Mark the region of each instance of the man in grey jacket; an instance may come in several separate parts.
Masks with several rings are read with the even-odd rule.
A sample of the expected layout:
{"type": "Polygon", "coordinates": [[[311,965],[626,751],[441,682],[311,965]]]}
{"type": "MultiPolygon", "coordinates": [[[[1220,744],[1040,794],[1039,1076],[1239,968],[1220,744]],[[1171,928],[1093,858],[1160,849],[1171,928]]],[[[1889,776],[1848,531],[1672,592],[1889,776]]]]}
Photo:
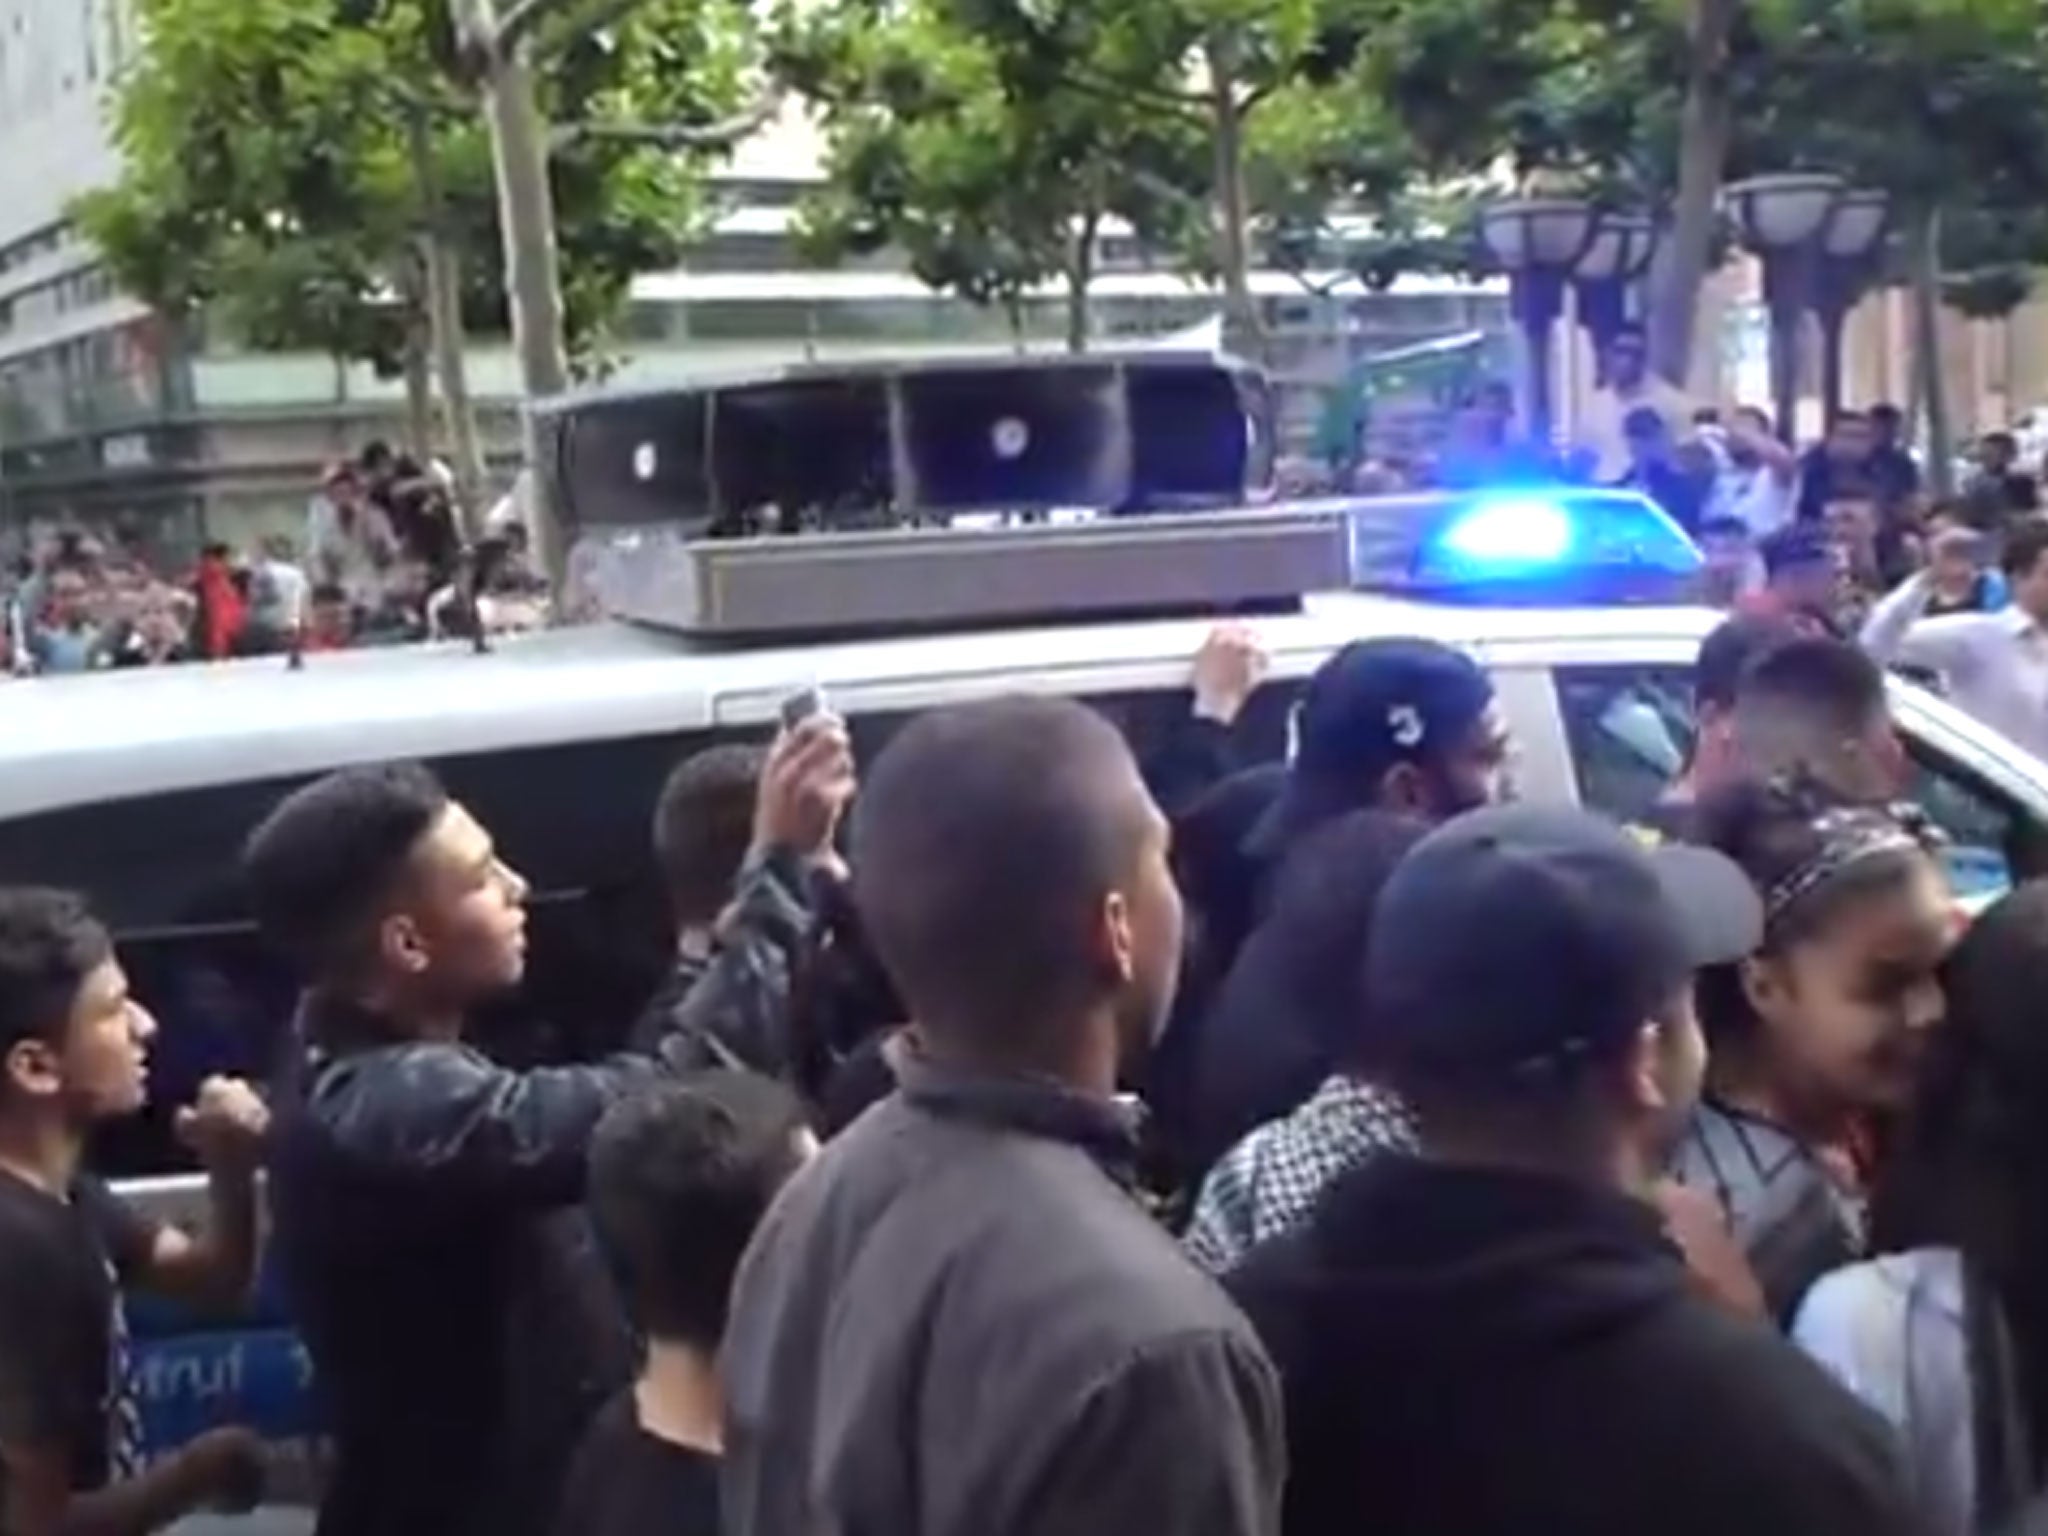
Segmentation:
{"type": "Polygon", "coordinates": [[[738,1278],[724,1361],[728,1416],[723,1515],[731,1536],[1095,1536],[1266,1536],[1277,1531],[1283,1454],[1275,1375],[1243,1318],[1140,1209],[1129,1182],[1136,1127],[1116,1093],[1119,1074],[1153,1040],[1166,1016],[1180,949],[1182,910],[1167,864],[1167,830],[1120,735],[1102,718],[1069,701],[1011,698],[934,712],[909,724],[877,759],[855,812],[854,893],[871,938],[916,1019],[896,1094],[855,1122],[784,1195],[759,1233],[738,1278]]]}

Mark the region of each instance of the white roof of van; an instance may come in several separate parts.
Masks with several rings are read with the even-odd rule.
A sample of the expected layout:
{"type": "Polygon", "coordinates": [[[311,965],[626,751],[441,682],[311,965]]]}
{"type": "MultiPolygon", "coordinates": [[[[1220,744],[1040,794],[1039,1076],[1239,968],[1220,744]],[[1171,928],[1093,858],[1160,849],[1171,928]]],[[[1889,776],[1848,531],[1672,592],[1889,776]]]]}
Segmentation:
{"type": "MultiPolygon", "coordinates": [[[[940,700],[1026,688],[1087,692],[1182,686],[1210,621],[1169,619],[910,636],[764,648],[710,647],[651,630],[607,624],[504,639],[485,655],[460,642],[310,655],[300,671],[275,657],[0,684],[0,817],[157,792],[318,772],[342,765],[767,724],[785,693],[814,684],[852,711],[923,707],[940,700]]],[[[1682,608],[1502,609],[1431,605],[1357,593],[1310,598],[1300,613],[1253,618],[1282,676],[1301,675],[1348,640],[1387,633],[1426,636],[1497,658],[1519,646],[1612,642],[1695,643],[1719,618],[1711,610],[1682,608]]]]}

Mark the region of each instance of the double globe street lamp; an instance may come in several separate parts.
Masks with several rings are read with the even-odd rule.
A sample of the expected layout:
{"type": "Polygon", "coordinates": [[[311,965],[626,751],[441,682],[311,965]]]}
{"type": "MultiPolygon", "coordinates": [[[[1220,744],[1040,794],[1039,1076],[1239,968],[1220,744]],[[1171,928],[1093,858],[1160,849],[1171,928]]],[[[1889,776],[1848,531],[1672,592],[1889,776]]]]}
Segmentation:
{"type": "Polygon", "coordinates": [[[1761,261],[1769,329],[1769,358],[1773,407],[1779,434],[1788,443],[1794,441],[1802,316],[1810,308],[1816,312],[1823,335],[1822,389],[1824,414],[1831,420],[1842,404],[1842,346],[1845,321],[1871,280],[1887,223],[1888,202],[1883,192],[1849,188],[1839,176],[1824,172],[1786,172],[1756,176],[1730,183],[1723,189],[1723,204],[1743,243],[1761,261]]]}
{"type": "Polygon", "coordinates": [[[1660,233],[1654,220],[1644,214],[1608,212],[1599,215],[1595,236],[1572,273],[1576,314],[1592,345],[1599,382],[1605,383],[1604,373],[1609,346],[1630,319],[1630,293],[1650,269],[1660,233]]]}
{"type": "Polygon", "coordinates": [[[1644,215],[1605,212],[1578,198],[1532,197],[1491,202],[1481,210],[1480,235],[1489,258],[1509,278],[1511,309],[1523,333],[1525,369],[1522,391],[1531,439],[1546,446],[1553,438],[1552,339],[1568,283],[1575,287],[1580,317],[1600,354],[1627,318],[1629,288],[1647,270],[1658,238],[1655,223],[1644,215]]]}

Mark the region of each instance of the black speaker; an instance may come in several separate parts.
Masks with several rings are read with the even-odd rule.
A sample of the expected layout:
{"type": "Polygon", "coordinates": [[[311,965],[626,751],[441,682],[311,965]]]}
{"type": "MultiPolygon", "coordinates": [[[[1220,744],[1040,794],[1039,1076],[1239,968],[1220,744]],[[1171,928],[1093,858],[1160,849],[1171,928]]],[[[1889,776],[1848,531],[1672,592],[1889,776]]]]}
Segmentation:
{"type": "Polygon", "coordinates": [[[1021,358],[794,368],[777,377],[744,383],[565,399],[541,407],[555,497],[573,529],[668,525],[689,533],[785,531],[984,511],[1028,512],[1057,509],[1141,512],[1241,505],[1271,485],[1271,410],[1264,378],[1247,367],[1201,355],[1129,353],[1050,359],[1021,358]]]}
{"type": "Polygon", "coordinates": [[[1129,450],[1119,373],[1108,365],[938,369],[903,374],[900,383],[909,504],[934,512],[1109,507],[1121,502],[1128,480],[1129,450]]]}
{"type": "Polygon", "coordinates": [[[571,528],[613,528],[700,521],[710,515],[711,491],[707,453],[707,395],[700,391],[668,390],[590,396],[551,405],[540,414],[547,457],[542,470],[549,478],[553,503],[571,528]]]}

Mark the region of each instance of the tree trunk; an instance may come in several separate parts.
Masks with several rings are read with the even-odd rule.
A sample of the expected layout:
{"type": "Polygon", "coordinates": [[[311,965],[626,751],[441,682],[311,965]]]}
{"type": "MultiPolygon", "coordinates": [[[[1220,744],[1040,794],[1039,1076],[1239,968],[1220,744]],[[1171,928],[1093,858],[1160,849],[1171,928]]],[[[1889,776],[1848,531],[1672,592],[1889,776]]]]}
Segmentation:
{"type": "Polygon", "coordinates": [[[459,268],[453,252],[440,233],[430,230],[422,241],[427,270],[429,328],[449,428],[457,504],[465,537],[472,543],[483,534],[488,480],[473,401],[466,374],[466,335],[461,312],[459,268]]]}
{"type": "Polygon", "coordinates": [[[1238,91],[1237,38],[1224,28],[1212,33],[1205,43],[1214,145],[1218,260],[1224,289],[1226,330],[1233,346],[1255,361],[1264,362],[1265,346],[1264,328],[1249,283],[1251,263],[1248,197],[1244,160],[1244,125],[1238,91]]]}
{"type": "Polygon", "coordinates": [[[1090,292],[1095,264],[1095,249],[1100,221],[1100,214],[1092,210],[1079,221],[1072,238],[1067,276],[1068,287],[1066,346],[1071,354],[1081,354],[1087,351],[1090,335],[1090,292]]]}
{"type": "Polygon", "coordinates": [[[532,542],[559,592],[566,570],[567,551],[540,471],[541,443],[531,408],[533,401],[565,392],[569,379],[545,124],[538,104],[535,74],[519,50],[499,47],[494,0],[459,0],[460,31],[477,45],[486,63],[481,85],[491,133],[512,331],[525,397],[522,419],[523,459],[532,473],[532,542]]]}
{"type": "Polygon", "coordinates": [[[403,368],[407,422],[406,439],[409,451],[422,465],[430,461],[437,451],[429,305],[423,262],[416,258],[401,261],[398,282],[404,317],[403,368]]]}
{"type": "Polygon", "coordinates": [[[1954,492],[1952,439],[1940,346],[1940,263],[1941,215],[1938,208],[1924,215],[1912,232],[1912,294],[1914,325],[1914,364],[1926,417],[1925,451],[1930,488],[1938,496],[1954,492]]]}
{"type": "Polygon", "coordinates": [[[458,261],[448,234],[448,219],[438,161],[426,117],[416,113],[411,121],[409,139],[425,228],[419,243],[426,331],[443,398],[455,479],[455,504],[465,538],[473,542],[482,534],[488,480],[466,370],[466,337],[462,317],[458,261]]]}
{"type": "Polygon", "coordinates": [[[1652,301],[1649,313],[1650,358],[1657,372],[1675,385],[1685,386],[1690,372],[1700,292],[1709,272],[1718,201],[1733,125],[1727,74],[1729,39],[1741,0],[1689,0],[1689,54],[1686,92],[1682,111],[1678,183],[1671,224],[1652,275],[1652,301]]]}

